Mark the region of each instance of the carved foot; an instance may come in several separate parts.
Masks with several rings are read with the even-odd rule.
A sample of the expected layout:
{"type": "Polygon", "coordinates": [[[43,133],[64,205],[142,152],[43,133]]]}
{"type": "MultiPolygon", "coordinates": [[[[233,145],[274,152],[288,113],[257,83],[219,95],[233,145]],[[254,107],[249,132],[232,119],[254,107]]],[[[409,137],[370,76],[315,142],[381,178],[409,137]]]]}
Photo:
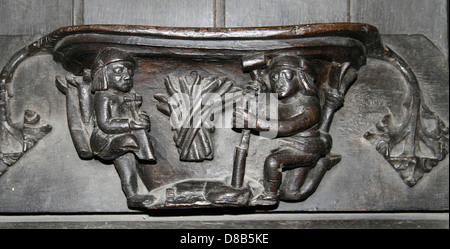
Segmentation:
{"type": "Polygon", "coordinates": [[[206,188],[206,199],[214,204],[220,204],[225,205],[225,204],[242,206],[247,204],[251,196],[250,190],[246,188],[235,189],[229,186],[214,184],[208,184],[206,188]]]}
{"type": "Polygon", "coordinates": [[[280,200],[280,199],[279,195],[275,194],[267,193],[265,192],[263,193],[251,201],[250,204],[252,206],[273,206],[278,204],[280,200]]]}
{"type": "Polygon", "coordinates": [[[157,198],[152,195],[135,195],[127,198],[127,203],[128,207],[133,208],[149,208],[155,201],[156,199],[157,198]]]}

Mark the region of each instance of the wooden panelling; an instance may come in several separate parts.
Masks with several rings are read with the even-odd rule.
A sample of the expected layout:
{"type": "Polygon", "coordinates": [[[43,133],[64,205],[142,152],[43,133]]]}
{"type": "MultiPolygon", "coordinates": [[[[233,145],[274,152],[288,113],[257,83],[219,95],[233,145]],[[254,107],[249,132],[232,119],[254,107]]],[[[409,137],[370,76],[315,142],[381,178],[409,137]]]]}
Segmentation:
{"type": "Polygon", "coordinates": [[[248,26],[270,26],[289,25],[315,23],[328,22],[346,22],[348,18],[348,0],[306,0],[302,1],[294,0],[282,0],[278,1],[266,0],[249,0],[245,1],[237,0],[226,0],[226,26],[231,27],[240,26],[238,27],[248,26]]]}
{"type": "Polygon", "coordinates": [[[47,34],[60,27],[72,25],[72,1],[64,0],[0,0],[0,35],[47,34]]]}
{"type": "Polygon", "coordinates": [[[73,18],[72,19],[72,24],[75,25],[83,25],[84,23],[84,0],[72,0],[73,4],[72,11],[73,18]]]}
{"type": "Polygon", "coordinates": [[[208,0],[168,0],[164,1],[146,0],[122,1],[124,0],[93,0],[89,1],[84,1],[84,24],[122,24],[139,25],[185,27],[214,27],[214,1],[208,0]]]}
{"type": "Polygon", "coordinates": [[[362,22],[369,23],[377,27],[382,34],[423,34],[435,43],[448,58],[448,8],[446,0],[379,0],[375,1],[371,0],[351,0],[351,4],[350,13],[352,22],[362,22]]]}
{"type": "MultiPolygon", "coordinates": [[[[0,229],[7,229],[105,229],[154,229],[151,237],[157,238],[160,234],[166,238],[174,238],[165,240],[165,248],[177,248],[181,236],[171,230],[166,233],[163,229],[261,229],[283,229],[282,233],[271,234],[267,230],[263,233],[268,233],[269,242],[274,244],[278,235],[286,244],[291,243],[290,238],[294,240],[298,231],[292,229],[337,229],[341,228],[356,229],[449,229],[449,219],[448,214],[411,213],[377,214],[317,214],[311,213],[279,214],[269,213],[229,215],[215,215],[205,210],[198,211],[198,216],[191,216],[193,211],[189,210],[190,215],[182,216],[165,216],[161,217],[137,214],[133,215],[85,215],[67,216],[63,215],[41,216],[0,216],[0,229]]],[[[213,243],[220,245],[221,238],[213,243]]],[[[278,244],[277,248],[282,248],[281,244],[278,244]]],[[[176,210],[179,215],[181,210],[176,210]]]]}
{"type": "Polygon", "coordinates": [[[448,58],[448,8],[446,0],[302,0],[280,0],[276,1],[268,0],[168,0],[164,1],[150,0],[136,0],[132,1],[116,0],[0,0],[0,35],[12,35],[23,34],[27,35],[46,34],[62,26],[89,24],[127,24],[138,25],[186,27],[230,27],[273,26],[303,24],[325,22],[362,22],[371,24],[377,27],[382,34],[423,34],[435,43],[448,58]]]}
{"type": "Polygon", "coordinates": [[[214,26],[217,27],[225,27],[226,25],[225,21],[226,13],[225,9],[226,7],[226,0],[214,0],[215,5],[214,8],[214,26]]]}

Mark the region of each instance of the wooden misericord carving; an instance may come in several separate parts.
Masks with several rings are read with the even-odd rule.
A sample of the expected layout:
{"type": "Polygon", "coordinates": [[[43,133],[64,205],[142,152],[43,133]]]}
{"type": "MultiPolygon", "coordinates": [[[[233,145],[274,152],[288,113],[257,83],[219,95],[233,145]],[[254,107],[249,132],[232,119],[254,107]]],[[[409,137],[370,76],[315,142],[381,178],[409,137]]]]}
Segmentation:
{"type": "Polygon", "coordinates": [[[297,202],[304,201],[315,192],[328,170],[339,165],[342,156],[333,154],[332,138],[329,133],[334,115],[344,104],[346,94],[357,78],[358,72],[366,63],[367,58],[375,58],[389,63],[401,72],[408,85],[404,105],[407,110],[401,124],[392,123],[392,115],[385,116],[375,127],[377,131],[368,131],[364,137],[376,143],[375,149],[394,167],[409,186],[413,186],[448,154],[448,129],[440,118],[424,104],[417,78],[404,60],[382,42],[376,28],[366,24],[336,23],[248,29],[170,28],[137,26],[97,25],[65,27],[55,31],[19,51],[4,67],[1,74],[0,125],[1,137],[1,169],[2,174],[35,143],[51,130],[50,125],[39,125],[40,115],[27,110],[23,124],[13,124],[9,118],[8,99],[8,87],[19,64],[27,58],[37,54],[48,53],[72,75],[66,77],[55,75],[57,88],[66,96],[66,111],[68,128],[80,159],[114,163],[130,209],[155,209],[213,207],[276,207],[280,201],[297,202]],[[418,154],[419,146],[426,146],[433,152],[426,158],[418,154]],[[256,140],[264,142],[255,143],[265,152],[248,155],[256,140]],[[391,152],[400,144],[404,144],[402,152],[398,155],[391,152]],[[424,119],[436,123],[433,129],[426,128],[424,119]],[[146,190],[138,190],[138,181],[143,181],[146,190]]]}

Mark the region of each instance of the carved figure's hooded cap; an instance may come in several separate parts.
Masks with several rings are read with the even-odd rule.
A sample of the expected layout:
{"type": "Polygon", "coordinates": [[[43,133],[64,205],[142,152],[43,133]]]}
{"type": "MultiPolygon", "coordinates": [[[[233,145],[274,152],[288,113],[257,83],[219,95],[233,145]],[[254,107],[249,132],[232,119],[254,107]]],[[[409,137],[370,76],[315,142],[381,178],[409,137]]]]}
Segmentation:
{"type": "Polygon", "coordinates": [[[115,48],[105,48],[99,52],[94,60],[91,70],[92,75],[94,75],[96,71],[105,66],[111,63],[123,61],[129,62],[133,64],[133,69],[136,67],[137,63],[133,56],[127,52],[123,50],[115,48]]]}
{"type": "Polygon", "coordinates": [[[311,96],[317,94],[318,90],[315,84],[316,75],[312,68],[308,64],[306,60],[300,57],[294,56],[278,56],[269,61],[268,70],[272,70],[278,67],[283,67],[292,69],[296,71],[299,78],[300,87],[302,92],[307,95],[311,96]]]}
{"type": "Polygon", "coordinates": [[[128,62],[132,64],[132,71],[136,68],[137,63],[133,56],[127,52],[123,50],[115,48],[105,48],[99,52],[94,60],[93,64],[91,68],[91,74],[93,79],[92,88],[93,91],[103,91],[108,89],[108,85],[106,77],[106,70],[102,70],[106,65],[116,62],[128,62]]]}
{"type": "Polygon", "coordinates": [[[274,68],[277,67],[287,67],[291,68],[296,69],[304,67],[303,64],[303,59],[302,61],[299,57],[293,56],[278,56],[269,61],[269,70],[274,68]]]}

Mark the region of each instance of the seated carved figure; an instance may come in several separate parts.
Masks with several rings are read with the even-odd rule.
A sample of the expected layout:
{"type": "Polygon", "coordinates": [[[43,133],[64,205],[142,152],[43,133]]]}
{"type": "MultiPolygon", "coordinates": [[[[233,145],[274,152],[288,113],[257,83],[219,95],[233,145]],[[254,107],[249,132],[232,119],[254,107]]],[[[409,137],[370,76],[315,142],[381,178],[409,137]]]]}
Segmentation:
{"type": "Polygon", "coordinates": [[[306,199],[317,187],[327,168],[338,162],[331,163],[330,159],[326,156],[331,150],[331,137],[325,132],[320,132],[321,107],[317,88],[314,82],[314,74],[303,59],[295,56],[280,56],[272,59],[268,69],[268,75],[270,82],[271,92],[278,94],[278,121],[268,121],[264,118],[259,118],[246,110],[238,109],[235,115],[235,123],[243,122],[256,123],[256,128],[251,128],[258,131],[277,130],[277,148],[265,159],[264,168],[264,192],[252,202],[256,205],[274,205],[281,199],[287,201],[297,201],[306,199]],[[286,171],[285,176],[282,183],[282,171],[286,171]]]}
{"type": "Polygon", "coordinates": [[[133,88],[133,73],[136,63],[133,57],[124,51],[110,48],[102,50],[97,56],[93,64],[91,72],[93,78],[92,85],[92,89],[95,93],[93,102],[93,106],[95,117],[95,125],[90,140],[90,144],[94,155],[106,160],[113,160],[120,177],[123,190],[129,202],[139,201],[147,196],[137,196],[137,171],[138,163],[135,156],[142,160],[156,160],[153,151],[147,132],[150,128],[150,117],[139,109],[142,103],[142,98],[136,94],[133,88]]]}
{"type": "Polygon", "coordinates": [[[151,204],[154,199],[152,195],[138,195],[138,169],[140,165],[136,158],[146,161],[156,161],[148,133],[150,129],[150,118],[146,113],[141,111],[142,97],[137,95],[133,88],[133,73],[136,66],[136,61],[130,54],[122,50],[114,48],[105,48],[98,53],[94,60],[91,69],[85,69],[82,76],[69,76],[64,80],[61,76],[56,76],[56,85],[66,96],[66,102],[69,129],[76,149],[80,157],[84,159],[91,159],[95,157],[105,160],[112,160],[121,180],[121,185],[130,207],[144,207],[151,204]]]}

